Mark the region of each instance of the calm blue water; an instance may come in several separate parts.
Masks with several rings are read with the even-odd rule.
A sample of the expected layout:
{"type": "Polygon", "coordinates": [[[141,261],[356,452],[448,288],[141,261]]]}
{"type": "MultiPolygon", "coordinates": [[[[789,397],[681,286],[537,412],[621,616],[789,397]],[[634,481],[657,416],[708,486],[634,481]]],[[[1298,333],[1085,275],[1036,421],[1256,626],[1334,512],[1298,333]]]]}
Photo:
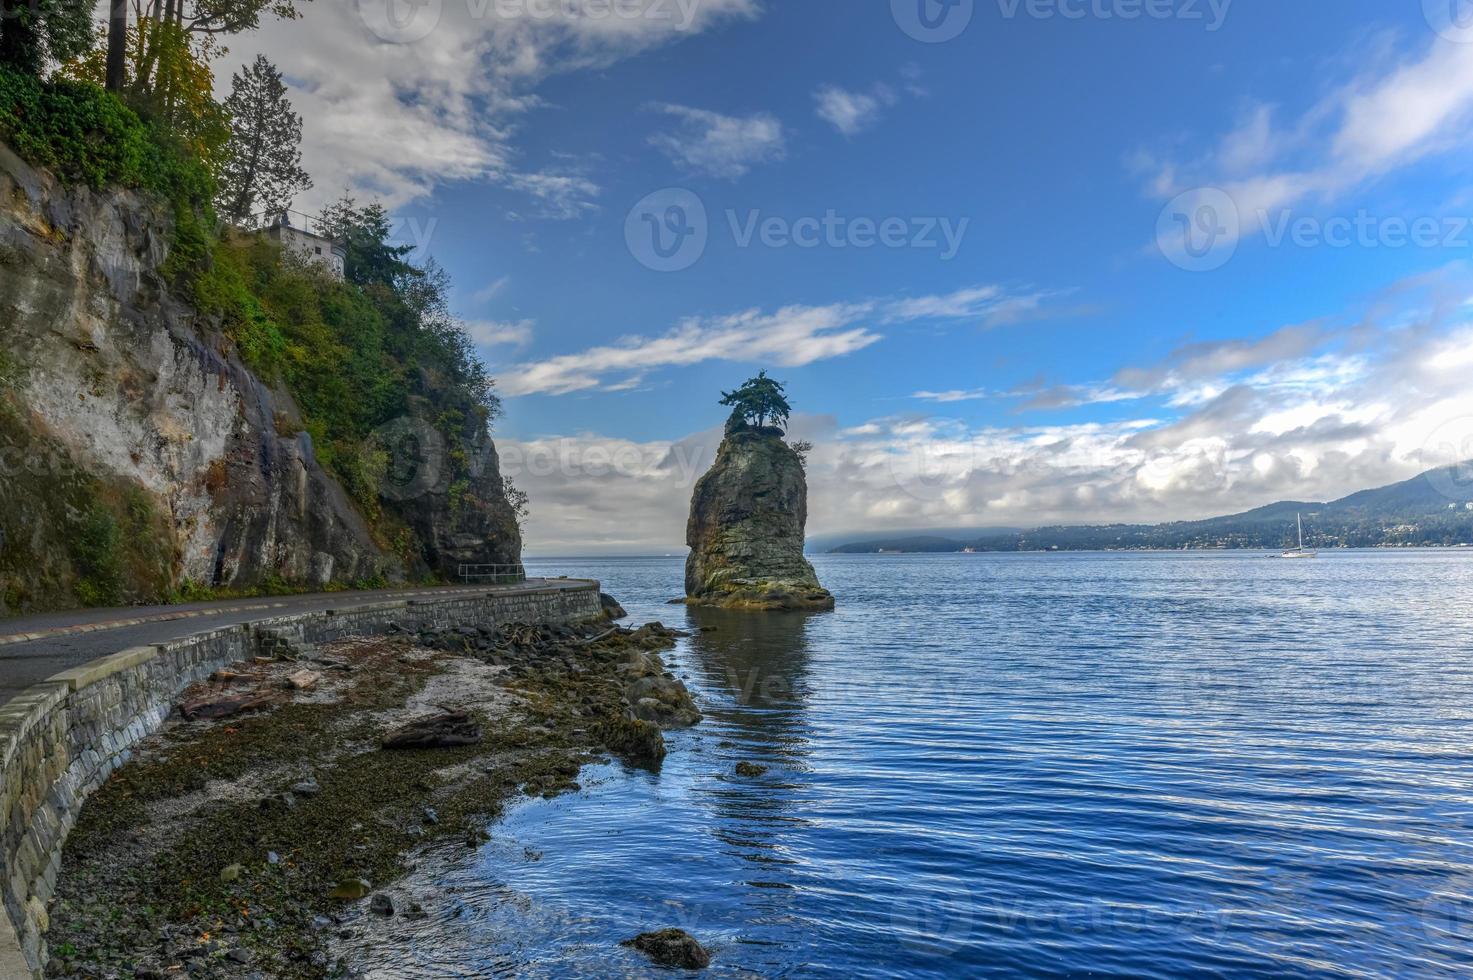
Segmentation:
{"type": "Polygon", "coordinates": [[[1258,554],[1192,554],[822,557],[815,564],[841,604],[833,615],[725,615],[663,604],[682,587],[679,560],[574,560],[528,563],[533,573],[597,576],[637,619],[711,630],[684,641],[672,657],[709,715],[700,728],[674,738],[661,773],[588,770],[583,794],[519,805],[493,832],[497,839],[453,874],[440,923],[415,946],[413,976],[643,976],[650,968],[616,941],[647,929],[677,924],[710,944],[716,976],[1233,975],[1449,975],[1473,973],[1473,554],[1450,552],[1331,553],[1314,562],[1272,561],[1258,554]],[[740,759],[771,766],[760,779],[733,775],[740,759]]]}

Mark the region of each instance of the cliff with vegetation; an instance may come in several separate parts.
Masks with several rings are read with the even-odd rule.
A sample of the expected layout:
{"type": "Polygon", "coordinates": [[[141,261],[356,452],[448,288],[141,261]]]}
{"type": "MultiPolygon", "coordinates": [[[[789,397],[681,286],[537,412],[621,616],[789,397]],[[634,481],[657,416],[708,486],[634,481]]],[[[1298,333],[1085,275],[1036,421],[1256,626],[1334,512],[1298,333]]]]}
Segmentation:
{"type": "Polygon", "coordinates": [[[488,429],[498,404],[463,332],[445,310],[443,277],[408,263],[405,249],[393,246],[383,211],[342,202],[329,215],[334,237],[349,244],[346,282],[214,217],[211,171],[192,149],[102,90],[81,82],[44,81],[0,69],[0,590],[0,615],[74,605],[156,601],[219,592],[274,591],[448,578],[460,563],[518,563],[521,538],[488,429]]]}
{"type": "Polygon", "coordinates": [[[779,429],[759,428],[729,430],[712,468],[698,482],[693,495],[686,540],[691,549],[686,566],[686,591],[690,603],[759,610],[832,609],[834,597],[821,586],[812,565],[803,557],[804,529],[807,517],[807,486],[801,454],[783,440],[779,429]]]}

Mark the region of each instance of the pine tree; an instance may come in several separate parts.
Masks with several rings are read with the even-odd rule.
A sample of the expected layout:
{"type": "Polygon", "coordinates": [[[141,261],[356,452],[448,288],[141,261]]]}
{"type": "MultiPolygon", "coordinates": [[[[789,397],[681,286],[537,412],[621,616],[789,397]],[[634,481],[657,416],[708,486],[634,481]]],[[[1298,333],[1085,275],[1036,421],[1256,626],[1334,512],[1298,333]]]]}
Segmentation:
{"type": "Polygon", "coordinates": [[[733,407],[733,413],[727,424],[727,432],[738,431],[743,428],[754,428],[760,430],[770,426],[779,429],[785,429],[792,409],[784,396],[785,388],[783,384],[768,377],[764,369],[757,377],[749,379],[736,391],[724,392],[720,404],[733,407]]]}
{"type": "Polygon", "coordinates": [[[275,212],[287,208],[295,194],[312,186],[309,175],[300,167],[302,122],[286,97],[287,89],[280,72],[265,56],[258,56],[253,64],[234,74],[232,92],[224,106],[231,119],[232,134],[227,144],[225,164],[221,167],[219,206],[222,213],[239,222],[255,211],[275,212]]]}

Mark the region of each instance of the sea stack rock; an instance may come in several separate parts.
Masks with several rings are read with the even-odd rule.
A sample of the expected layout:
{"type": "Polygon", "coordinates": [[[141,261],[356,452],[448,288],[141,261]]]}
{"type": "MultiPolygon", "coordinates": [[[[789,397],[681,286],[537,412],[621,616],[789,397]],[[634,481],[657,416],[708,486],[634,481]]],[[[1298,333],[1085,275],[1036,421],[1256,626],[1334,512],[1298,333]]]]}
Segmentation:
{"type": "Polygon", "coordinates": [[[813,567],[803,556],[807,508],[804,463],[801,453],[784,440],[781,425],[789,414],[781,386],[763,374],[734,393],[727,393],[723,404],[736,405],[714,464],[695,486],[687,531],[686,593],[690,604],[757,610],[824,610],[834,608],[834,597],[820,585],[813,567]]]}

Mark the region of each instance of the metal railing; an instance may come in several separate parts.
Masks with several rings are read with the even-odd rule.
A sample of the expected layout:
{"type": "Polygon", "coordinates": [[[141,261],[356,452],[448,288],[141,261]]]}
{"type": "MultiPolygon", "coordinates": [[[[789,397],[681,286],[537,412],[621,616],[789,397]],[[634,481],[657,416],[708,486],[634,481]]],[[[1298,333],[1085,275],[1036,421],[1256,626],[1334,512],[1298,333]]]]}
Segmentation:
{"type": "Polygon", "coordinates": [[[336,240],[324,230],[324,222],[320,216],[288,209],[255,213],[242,220],[238,225],[246,230],[257,231],[286,226],[321,238],[336,240]]]}
{"type": "Polygon", "coordinates": [[[524,567],[520,564],[461,564],[458,569],[458,575],[465,584],[477,583],[488,584],[510,584],[526,582],[527,578],[524,567]]]}

